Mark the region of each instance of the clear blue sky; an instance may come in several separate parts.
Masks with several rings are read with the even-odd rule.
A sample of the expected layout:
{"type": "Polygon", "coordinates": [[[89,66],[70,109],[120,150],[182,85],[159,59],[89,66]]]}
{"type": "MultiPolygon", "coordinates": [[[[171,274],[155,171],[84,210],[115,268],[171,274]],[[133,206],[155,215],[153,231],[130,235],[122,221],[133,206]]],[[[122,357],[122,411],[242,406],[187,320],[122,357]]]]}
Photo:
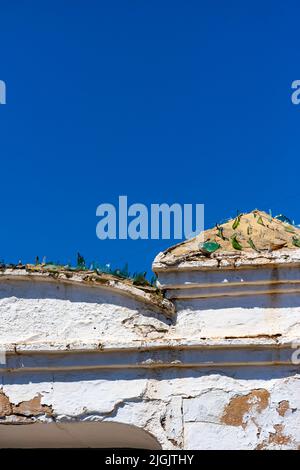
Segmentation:
{"type": "Polygon", "coordinates": [[[141,0],[42,0],[1,0],[0,55],[0,78],[7,83],[7,105],[0,106],[1,158],[1,212],[0,257],[7,261],[32,262],[37,255],[56,261],[75,261],[77,250],[90,260],[121,265],[128,260],[130,269],[149,269],[155,254],[170,245],[173,241],[101,241],[96,238],[96,206],[103,202],[116,203],[119,195],[127,194],[130,203],[204,203],[206,211],[205,223],[207,228],[222,219],[253,208],[272,209],[273,214],[283,213],[300,223],[299,192],[300,150],[300,107],[291,104],[291,82],[300,78],[299,2],[198,0],[193,1],[141,0]]]}

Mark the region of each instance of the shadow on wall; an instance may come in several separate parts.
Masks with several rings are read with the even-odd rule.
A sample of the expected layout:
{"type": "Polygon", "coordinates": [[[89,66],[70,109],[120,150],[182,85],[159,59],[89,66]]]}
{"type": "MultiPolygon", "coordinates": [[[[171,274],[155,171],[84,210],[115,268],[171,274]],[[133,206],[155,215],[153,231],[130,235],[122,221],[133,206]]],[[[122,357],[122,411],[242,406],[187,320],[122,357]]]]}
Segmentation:
{"type": "Polygon", "coordinates": [[[134,426],[121,423],[83,422],[75,422],[73,423],[38,423],[27,426],[0,426],[0,436],[1,448],[130,448],[156,450],[162,449],[160,445],[153,435],[141,428],[134,426]]]}
{"type": "Polygon", "coordinates": [[[300,307],[300,293],[272,293],[267,295],[265,294],[246,295],[232,296],[224,296],[207,298],[189,299],[185,300],[181,299],[175,302],[177,311],[187,309],[200,311],[207,310],[216,310],[234,308],[240,308],[251,309],[256,308],[265,309],[291,308],[300,307]]]}
{"type": "Polygon", "coordinates": [[[15,298],[29,300],[46,300],[48,299],[63,300],[74,303],[100,304],[113,305],[113,306],[127,308],[131,310],[136,310],[141,314],[147,317],[149,316],[157,318],[167,325],[171,324],[172,320],[166,317],[155,309],[151,310],[151,305],[142,302],[141,300],[132,298],[125,294],[120,294],[107,287],[101,285],[101,284],[90,287],[85,284],[83,285],[78,283],[74,285],[61,282],[49,281],[44,281],[40,282],[32,281],[19,280],[17,281],[8,281],[0,283],[0,299],[15,298]]]}
{"type": "Polygon", "coordinates": [[[40,372],[33,374],[29,372],[8,373],[2,375],[2,388],[6,385],[12,385],[16,387],[27,384],[50,383],[63,385],[64,383],[69,384],[78,382],[89,383],[96,386],[99,382],[100,389],[106,382],[106,388],[115,384],[124,391],[129,390],[128,386],[133,382],[152,380],[167,384],[174,383],[173,387],[177,386],[182,387],[187,380],[192,379],[201,381],[209,378],[214,381],[218,381],[221,377],[228,378],[232,383],[232,380],[270,380],[275,379],[288,378],[299,374],[299,366],[284,366],[280,367],[274,365],[272,366],[255,366],[241,367],[235,366],[223,368],[175,368],[177,367],[163,368],[115,369],[111,370],[107,369],[78,371],[65,371],[62,373],[40,372]]]}

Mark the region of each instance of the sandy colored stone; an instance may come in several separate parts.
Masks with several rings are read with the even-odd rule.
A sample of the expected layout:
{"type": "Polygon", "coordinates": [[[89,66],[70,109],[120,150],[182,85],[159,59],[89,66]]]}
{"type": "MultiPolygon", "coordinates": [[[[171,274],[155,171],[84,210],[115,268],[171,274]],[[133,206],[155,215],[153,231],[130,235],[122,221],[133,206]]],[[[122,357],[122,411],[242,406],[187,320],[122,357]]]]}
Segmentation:
{"type": "Polygon", "coordinates": [[[38,395],[31,399],[32,400],[24,401],[16,405],[13,405],[13,413],[15,414],[27,416],[36,416],[42,414],[46,414],[50,415],[52,414],[52,410],[49,406],[41,404],[41,394],[38,394],[38,395]]]}
{"type": "Polygon", "coordinates": [[[2,417],[10,415],[12,411],[12,407],[8,397],[2,392],[0,394],[0,417],[2,417]]]}
{"type": "MultiPolygon", "coordinates": [[[[243,256],[251,253],[256,254],[270,252],[272,253],[278,250],[294,250],[298,248],[293,244],[293,237],[300,240],[300,229],[292,225],[283,222],[273,217],[262,211],[256,210],[249,213],[240,214],[236,217],[203,232],[192,239],[183,242],[171,247],[156,257],[154,264],[154,270],[156,265],[163,264],[167,266],[178,263],[199,258],[205,260],[206,256],[201,252],[200,247],[201,243],[208,242],[216,242],[221,246],[218,250],[214,252],[213,257],[226,256],[243,256]],[[232,240],[234,236],[243,249],[241,250],[234,248],[232,240]]],[[[224,265],[224,259],[221,264],[224,265]]]]}

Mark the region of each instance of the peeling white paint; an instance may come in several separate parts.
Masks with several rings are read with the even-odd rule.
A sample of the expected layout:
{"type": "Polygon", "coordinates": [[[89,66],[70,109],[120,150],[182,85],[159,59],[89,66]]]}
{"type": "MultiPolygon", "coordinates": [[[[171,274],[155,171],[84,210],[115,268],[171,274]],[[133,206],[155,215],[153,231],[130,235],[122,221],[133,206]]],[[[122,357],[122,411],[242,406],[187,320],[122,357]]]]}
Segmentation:
{"type": "MultiPolygon", "coordinates": [[[[150,448],[160,446],[164,449],[297,449],[300,443],[300,367],[291,363],[291,343],[300,337],[300,295],[296,292],[254,295],[246,295],[231,291],[224,297],[212,295],[201,297],[203,290],[195,291],[195,297],[175,300],[176,312],[173,317],[141,294],[122,292],[121,288],[92,287],[78,280],[78,285],[65,283],[58,279],[24,278],[20,275],[6,273],[0,280],[0,346],[8,349],[7,364],[1,367],[0,420],[0,446],[14,445],[13,427],[25,429],[15,433],[15,441],[30,446],[29,436],[32,431],[32,446],[38,433],[51,443],[71,445],[68,436],[73,435],[77,446],[87,445],[87,438],[80,440],[79,423],[98,425],[103,445],[130,445],[118,430],[105,440],[101,424],[110,423],[125,425],[128,433],[142,431],[141,445],[150,448]]],[[[226,275],[227,284],[242,282],[246,289],[250,278],[245,271],[241,277],[238,273],[231,276],[226,275]]],[[[280,274],[280,279],[295,285],[297,270],[292,269],[280,274]]],[[[165,272],[165,283],[169,282],[169,292],[175,291],[173,274],[165,272]]],[[[208,271],[201,278],[204,284],[214,284],[214,275],[208,271]]],[[[256,278],[251,270],[251,283],[264,282],[264,273],[256,278]]],[[[101,442],[94,439],[88,430],[91,445],[100,446],[101,442]]],[[[216,284],[223,283],[224,277],[216,276],[216,284]]],[[[182,280],[185,292],[189,291],[182,280]]]]}

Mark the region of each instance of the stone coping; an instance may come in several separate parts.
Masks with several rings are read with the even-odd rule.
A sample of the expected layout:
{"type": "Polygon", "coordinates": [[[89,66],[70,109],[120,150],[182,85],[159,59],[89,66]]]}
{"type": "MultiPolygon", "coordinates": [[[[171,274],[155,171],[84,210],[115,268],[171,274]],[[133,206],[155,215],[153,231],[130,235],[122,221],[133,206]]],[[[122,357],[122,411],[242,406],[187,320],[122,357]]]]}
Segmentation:
{"type": "Polygon", "coordinates": [[[172,317],[175,311],[174,305],[168,300],[164,298],[162,292],[150,286],[135,286],[132,281],[107,274],[98,274],[93,271],[73,271],[65,269],[50,269],[28,265],[23,265],[16,268],[5,268],[0,271],[0,283],[4,281],[11,281],[58,282],[70,285],[77,285],[101,289],[106,289],[117,292],[118,294],[133,298],[138,301],[147,305],[151,308],[163,314],[168,317],[172,317]]]}

